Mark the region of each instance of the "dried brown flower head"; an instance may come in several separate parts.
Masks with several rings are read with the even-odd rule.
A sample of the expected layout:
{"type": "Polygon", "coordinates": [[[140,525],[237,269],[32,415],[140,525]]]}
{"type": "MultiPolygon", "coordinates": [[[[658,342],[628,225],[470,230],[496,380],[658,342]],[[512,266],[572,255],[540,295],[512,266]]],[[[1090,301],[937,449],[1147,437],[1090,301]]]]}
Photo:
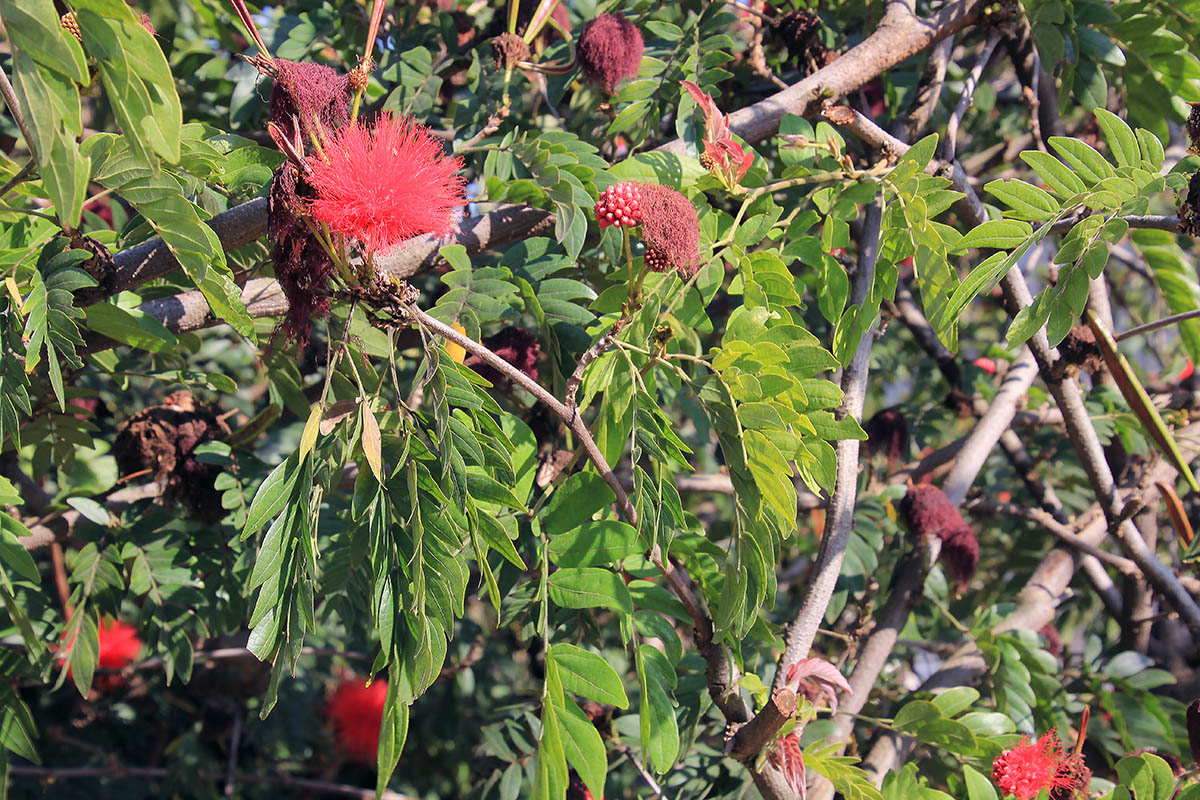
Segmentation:
{"type": "Polygon", "coordinates": [[[638,73],[644,48],[643,38],[639,30],[621,14],[602,14],[585,25],[580,35],[577,50],[577,54],[586,80],[601,86],[607,93],[612,94],[623,80],[635,77],[638,73]]]}
{"type": "Polygon", "coordinates": [[[699,241],[700,235],[697,213],[690,201],[678,191],[659,184],[642,184],[640,205],[642,224],[642,237],[648,252],[655,252],[671,266],[677,269],[686,277],[694,276],[700,265],[699,241]]]}
{"type": "Polygon", "coordinates": [[[197,404],[189,392],[185,390],[170,394],[162,405],[149,407],[130,418],[120,430],[113,444],[113,454],[123,476],[147,470],[162,490],[162,501],[168,505],[179,502],[196,518],[212,522],[220,519],[224,513],[214,482],[220,469],[196,459],[194,451],[200,445],[228,435],[229,429],[222,420],[210,410],[197,404]]]}
{"type": "Polygon", "coordinates": [[[978,542],[974,533],[963,519],[959,511],[942,490],[930,485],[917,485],[910,488],[900,504],[900,510],[910,530],[920,537],[937,537],[942,543],[940,558],[949,576],[956,581],[961,591],[973,576],[978,562],[979,553],[978,542]]]}

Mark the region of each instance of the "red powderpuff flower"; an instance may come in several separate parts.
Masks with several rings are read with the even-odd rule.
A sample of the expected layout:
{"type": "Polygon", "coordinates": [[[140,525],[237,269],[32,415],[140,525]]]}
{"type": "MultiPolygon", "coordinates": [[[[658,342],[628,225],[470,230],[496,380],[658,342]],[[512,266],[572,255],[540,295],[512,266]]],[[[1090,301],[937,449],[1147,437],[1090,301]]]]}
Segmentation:
{"type": "Polygon", "coordinates": [[[622,15],[606,13],[599,16],[584,26],[579,38],[577,53],[586,80],[601,85],[610,95],[624,79],[635,77],[638,73],[644,48],[643,37],[638,29],[622,15]]]}
{"type": "Polygon", "coordinates": [[[630,227],[640,224],[642,220],[641,210],[641,184],[626,181],[607,188],[600,194],[595,206],[595,216],[600,228],[611,226],[622,227],[630,227]]]}
{"type": "Polygon", "coordinates": [[[700,263],[699,243],[700,234],[696,209],[685,196],[671,188],[657,184],[644,184],[641,189],[642,237],[651,260],[658,259],[677,269],[687,278],[697,273],[700,263]]]}
{"type": "Polygon", "coordinates": [[[396,117],[385,112],[370,127],[359,120],[331,134],[323,145],[323,153],[310,155],[307,160],[310,172],[307,178],[317,194],[309,209],[312,217],[336,232],[360,241],[368,252],[388,249],[408,239],[425,234],[448,235],[456,224],[456,210],[465,203],[463,177],[454,174],[463,167],[461,159],[445,157],[439,142],[431,136],[426,128],[408,117],[396,117]]]}
{"type": "Polygon", "coordinates": [[[342,681],[326,702],[323,711],[332,724],[336,746],[347,759],[366,765],[376,764],[380,732],[387,691],[387,680],[376,680],[369,685],[356,678],[347,678],[342,681]]]}
{"type": "MultiPolygon", "coordinates": [[[[101,622],[98,628],[98,655],[96,666],[101,669],[120,670],[132,663],[138,656],[143,646],[136,627],[120,620],[114,620],[110,623],[101,622]]],[[[115,691],[125,685],[125,680],[119,673],[97,673],[94,678],[94,685],[97,690],[103,692],[115,691]]],[[[74,644],[68,643],[68,650],[74,644]]]]}
{"type": "Polygon", "coordinates": [[[1080,754],[1067,754],[1058,738],[1056,730],[1052,729],[1033,742],[1026,736],[1014,747],[1005,751],[994,760],[992,776],[994,782],[1005,794],[1024,800],[1032,800],[1044,789],[1070,796],[1083,788],[1084,776],[1088,774],[1080,754]]]}

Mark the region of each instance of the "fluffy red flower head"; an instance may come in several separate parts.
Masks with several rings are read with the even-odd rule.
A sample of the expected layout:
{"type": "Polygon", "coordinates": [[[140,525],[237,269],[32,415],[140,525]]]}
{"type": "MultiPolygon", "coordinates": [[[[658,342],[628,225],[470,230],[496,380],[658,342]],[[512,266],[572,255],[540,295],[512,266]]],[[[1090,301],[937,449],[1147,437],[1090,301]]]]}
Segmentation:
{"type": "Polygon", "coordinates": [[[336,746],[348,759],[370,766],[376,762],[383,713],[387,691],[387,681],[377,680],[368,685],[356,678],[347,678],[341,682],[324,706],[324,714],[332,724],[336,746]]]}
{"type": "Polygon", "coordinates": [[[641,209],[641,183],[626,181],[607,188],[600,194],[594,209],[596,219],[600,228],[611,226],[622,227],[631,227],[640,224],[642,220],[641,209]]]}
{"type": "Polygon", "coordinates": [[[1086,772],[1080,754],[1066,754],[1055,730],[1051,729],[1033,742],[1026,736],[1014,747],[1005,751],[994,760],[992,778],[1002,792],[1022,800],[1032,800],[1044,789],[1071,795],[1081,788],[1086,772]]]}
{"type": "Polygon", "coordinates": [[[137,628],[120,620],[115,620],[107,624],[101,623],[98,629],[99,649],[97,666],[116,669],[124,668],[136,658],[142,647],[142,642],[138,636],[137,628]]]}
{"type": "Polygon", "coordinates": [[[312,217],[336,232],[360,241],[368,252],[388,249],[408,239],[425,234],[445,235],[451,233],[456,222],[456,209],[464,204],[464,179],[456,174],[462,167],[461,159],[445,157],[440,144],[425,128],[408,117],[395,117],[385,112],[370,127],[359,120],[330,134],[323,146],[323,153],[310,155],[307,160],[310,172],[307,178],[317,194],[310,208],[312,217]]]}
{"type": "Polygon", "coordinates": [[[621,15],[607,13],[599,16],[585,25],[580,35],[577,50],[578,57],[586,80],[601,85],[610,95],[624,79],[635,77],[638,73],[644,48],[643,38],[638,28],[621,15]]]}
{"type": "MultiPolygon", "coordinates": [[[[137,633],[137,628],[120,620],[114,620],[110,623],[101,622],[98,628],[98,656],[96,666],[103,669],[122,669],[134,661],[140,653],[143,644],[137,633]]],[[[123,677],[116,673],[96,673],[93,683],[96,689],[102,692],[115,691],[125,684],[123,677]]],[[[70,649],[74,644],[68,641],[67,648],[70,649]]],[[[68,667],[68,674],[72,673],[68,667]]]]}
{"type": "Polygon", "coordinates": [[[694,276],[700,265],[699,241],[700,234],[696,210],[689,200],[676,190],[657,184],[644,184],[641,193],[642,237],[648,252],[656,253],[655,258],[663,259],[686,277],[694,276]]]}

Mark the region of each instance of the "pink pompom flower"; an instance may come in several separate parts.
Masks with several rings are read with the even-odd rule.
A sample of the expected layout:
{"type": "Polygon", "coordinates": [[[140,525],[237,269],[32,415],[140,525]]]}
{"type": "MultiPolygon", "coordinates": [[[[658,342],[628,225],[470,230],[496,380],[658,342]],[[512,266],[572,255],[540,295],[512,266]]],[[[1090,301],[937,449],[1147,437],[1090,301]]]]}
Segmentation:
{"type": "Polygon", "coordinates": [[[371,126],[357,120],[328,135],[319,152],[307,156],[308,180],[317,195],[309,207],[313,219],[328,226],[330,230],[359,241],[368,253],[390,249],[405,240],[424,234],[448,235],[456,223],[456,210],[465,204],[464,179],[456,174],[463,166],[460,159],[444,156],[440,143],[430,135],[427,129],[410,118],[383,113],[371,126]]]}
{"type": "Polygon", "coordinates": [[[994,760],[992,776],[995,783],[1005,794],[1023,800],[1032,800],[1044,789],[1055,791],[1071,796],[1082,786],[1087,772],[1079,754],[1066,754],[1054,728],[1033,741],[1026,735],[1016,746],[1005,751],[994,760]]]}

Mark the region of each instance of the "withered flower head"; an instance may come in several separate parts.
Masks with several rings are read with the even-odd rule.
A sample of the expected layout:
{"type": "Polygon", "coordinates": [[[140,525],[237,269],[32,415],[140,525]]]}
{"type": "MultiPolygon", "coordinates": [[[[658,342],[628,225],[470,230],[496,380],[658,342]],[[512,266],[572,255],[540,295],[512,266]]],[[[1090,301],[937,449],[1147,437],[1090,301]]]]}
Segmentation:
{"type": "Polygon", "coordinates": [[[942,490],[930,485],[917,485],[910,488],[900,504],[900,510],[910,530],[918,536],[925,537],[935,536],[941,540],[942,545],[940,557],[949,576],[957,581],[960,591],[973,576],[978,562],[979,549],[975,535],[963,519],[959,511],[942,490]]]}
{"type": "Polygon", "coordinates": [[[700,266],[699,242],[700,234],[696,209],[686,197],[674,189],[658,184],[643,184],[641,195],[642,237],[648,251],[655,251],[686,278],[694,275],[700,266]]]}
{"type": "Polygon", "coordinates": [[[208,521],[219,520],[224,514],[219,493],[213,486],[220,469],[197,459],[194,452],[198,446],[227,435],[230,429],[211,410],[196,404],[189,392],[184,390],[170,394],[162,405],[149,407],[131,417],[118,433],[113,444],[113,454],[122,475],[146,472],[163,490],[162,497],[165,504],[181,503],[196,518],[208,521]]]}
{"type": "Polygon", "coordinates": [[[586,80],[599,85],[611,95],[623,80],[634,77],[638,74],[644,49],[643,37],[637,27],[620,14],[605,13],[586,24],[580,35],[576,52],[586,80]]]}
{"type": "MultiPolygon", "coordinates": [[[[482,343],[490,350],[534,381],[539,378],[538,361],[541,355],[540,344],[535,333],[510,325],[489,337],[483,339],[482,343]]],[[[472,355],[467,357],[463,363],[477,372],[488,380],[499,390],[505,392],[511,391],[512,381],[476,356],[472,355]]]]}
{"type": "Polygon", "coordinates": [[[906,418],[898,408],[888,408],[874,414],[863,427],[868,436],[867,442],[871,455],[884,454],[889,464],[903,460],[907,455],[909,444],[909,432],[906,418]]]}
{"type": "Polygon", "coordinates": [[[350,110],[349,76],[337,72],[329,67],[311,62],[295,62],[276,58],[273,63],[275,72],[274,83],[269,104],[269,120],[280,128],[290,142],[296,139],[295,121],[300,120],[304,140],[335,131],[348,122],[350,110]]]}

